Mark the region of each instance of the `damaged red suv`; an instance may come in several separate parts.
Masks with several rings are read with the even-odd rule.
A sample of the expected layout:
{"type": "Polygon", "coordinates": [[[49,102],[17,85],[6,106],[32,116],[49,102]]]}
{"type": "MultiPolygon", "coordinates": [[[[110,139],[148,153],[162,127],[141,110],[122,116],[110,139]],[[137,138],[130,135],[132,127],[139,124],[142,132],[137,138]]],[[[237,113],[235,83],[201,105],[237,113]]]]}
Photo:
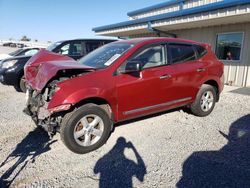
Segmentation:
{"type": "Polygon", "coordinates": [[[60,132],[61,138],[67,147],[72,151],[76,153],[83,154],[94,150],[102,146],[107,140],[112,130],[115,123],[126,120],[166,110],[184,106],[189,107],[192,113],[198,116],[206,116],[210,114],[219,98],[221,92],[223,88],[223,64],[216,57],[212,51],[210,45],[187,40],[168,38],[142,38],[114,42],[106,45],[94,51],[77,62],[61,59],[59,64],[54,58],[52,62],[49,59],[40,66],[35,75],[29,73],[29,69],[26,69],[26,75],[33,75],[33,77],[28,77],[27,106],[24,111],[31,116],[37,126],[41,126],[48,131],[50,135],[60,132]]]}

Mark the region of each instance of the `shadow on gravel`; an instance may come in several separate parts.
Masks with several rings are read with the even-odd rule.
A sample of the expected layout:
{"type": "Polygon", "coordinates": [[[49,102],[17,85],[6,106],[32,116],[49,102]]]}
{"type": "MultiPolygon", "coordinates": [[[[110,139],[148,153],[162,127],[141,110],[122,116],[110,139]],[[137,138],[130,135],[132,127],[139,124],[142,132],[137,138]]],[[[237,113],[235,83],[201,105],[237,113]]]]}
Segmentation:
{"type": "Polygon", "coordinates": [[[181,188],[184,187],[223,187],[237,187],[241,188],[246,187],[250,187],[250,114],[239,119],[232,124],[229,131],[229,136],[219,131],[224,137],[228,139],[228,144],[226,145],[218,151],[202,151],[193,153],[183,164],[183,175],[179,182],[177,183],[177,187],[181,188]]]}
{"type": "Polygon", "coordinates": [[[0,187],[7,187],[11,186],[11,185],[15,179],[26,166],[29,162],[35,162],[35,158],[40,155],[50,150],[50,145],[57,141],[56,140],[52,141],[50,139],[47,133],[44,131],[38,128],[36,128],[27,135],[21,142],[17,144],[16,148],[13,150],[5,160],[5,161],[0,164],[0,168],[4,167],[6,164],[11,163],[15,160],[16,162],[7,169],[0,178],[0,187]]]}
{"type": "Polygon", "coordinates": [[[126,142],[125,138],[124,137],[120,137],[117,141],[116,145],[105,155],[100,159],[97,162],[94,168],[94,173],[96,174],[100,173],[99,187],[102,188],[118,188],[116,187],[123,188],[132,188],[133,186],[132,180],[133,176],[137,176],[136,177],[139,181],[143,182],[145,176],[147,172],[146,167],[143,160],[132,143],[130,142],[126,142]],[[126,148],[131,149],[134,153],[137,160],[137,164],[132,160],[126,158],[124,152],[126,148]]]}

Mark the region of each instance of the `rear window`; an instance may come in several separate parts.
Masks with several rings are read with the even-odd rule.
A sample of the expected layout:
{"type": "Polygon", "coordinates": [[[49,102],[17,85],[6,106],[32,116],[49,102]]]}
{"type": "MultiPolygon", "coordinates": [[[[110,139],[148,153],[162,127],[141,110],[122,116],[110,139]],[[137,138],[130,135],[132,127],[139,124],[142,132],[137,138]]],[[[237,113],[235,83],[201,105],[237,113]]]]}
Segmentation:
{"type": "Polygon", "coordinates": [[[200,58],[204,56],[207,52],[207,50],[203,47],[199,45],[194,45],[195,50],[196,48],[197,54],[197,58],[200,58]]]}
{"type": "Polygon", "coordinates": [[[182,44],[169,44],[168,47],[168,57],[171,63],[179,63],[184,62],[191,61],[196,59],[196,57],[194,49],[192,45],[182,44]]]}

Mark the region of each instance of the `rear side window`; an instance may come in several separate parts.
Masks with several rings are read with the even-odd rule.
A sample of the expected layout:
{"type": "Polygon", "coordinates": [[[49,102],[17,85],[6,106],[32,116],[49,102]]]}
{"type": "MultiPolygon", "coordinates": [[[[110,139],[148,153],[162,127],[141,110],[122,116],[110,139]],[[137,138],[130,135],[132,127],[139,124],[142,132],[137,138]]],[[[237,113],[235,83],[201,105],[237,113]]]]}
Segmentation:
{"type": "Polygon", "coordinates": [[[182,44],[169,44],[168,47],[168,56],[169,62],[173,63],[172,64],[176,63],[180,63],[194,60],[196,59],[196,55],[194,49],[192,45],[182,44]]]}
{"type": "Polygon", "coordinates": [[[103,45],[101,42],[86,42],[86,52],[87,54],[93,51],[103,45]]]}
{"type": "Polygon", "coordinates": [[[204,56],[207,52],[207,50],[203,47],[198,45],[194,45],[195,50],[196,48],[197,54],[197,58],[200,58],[204,56]]]}

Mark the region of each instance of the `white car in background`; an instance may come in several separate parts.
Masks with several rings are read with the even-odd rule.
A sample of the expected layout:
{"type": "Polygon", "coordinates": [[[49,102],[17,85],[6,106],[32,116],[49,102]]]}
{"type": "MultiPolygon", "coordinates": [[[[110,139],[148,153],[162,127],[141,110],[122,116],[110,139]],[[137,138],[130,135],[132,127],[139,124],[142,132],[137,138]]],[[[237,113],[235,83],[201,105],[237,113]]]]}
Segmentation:
{"type": "Polygon", "coordinates": [[[0,54],[0,61],[4,60],[2,59],[10,58],[16,56],[26,56],[30,55],[31,56],[37,53],[40,49],[41,48],[33,47],[27,47],[29,48],[25,48],[19,49],[15,51],[8,54],[0,54]]]}

